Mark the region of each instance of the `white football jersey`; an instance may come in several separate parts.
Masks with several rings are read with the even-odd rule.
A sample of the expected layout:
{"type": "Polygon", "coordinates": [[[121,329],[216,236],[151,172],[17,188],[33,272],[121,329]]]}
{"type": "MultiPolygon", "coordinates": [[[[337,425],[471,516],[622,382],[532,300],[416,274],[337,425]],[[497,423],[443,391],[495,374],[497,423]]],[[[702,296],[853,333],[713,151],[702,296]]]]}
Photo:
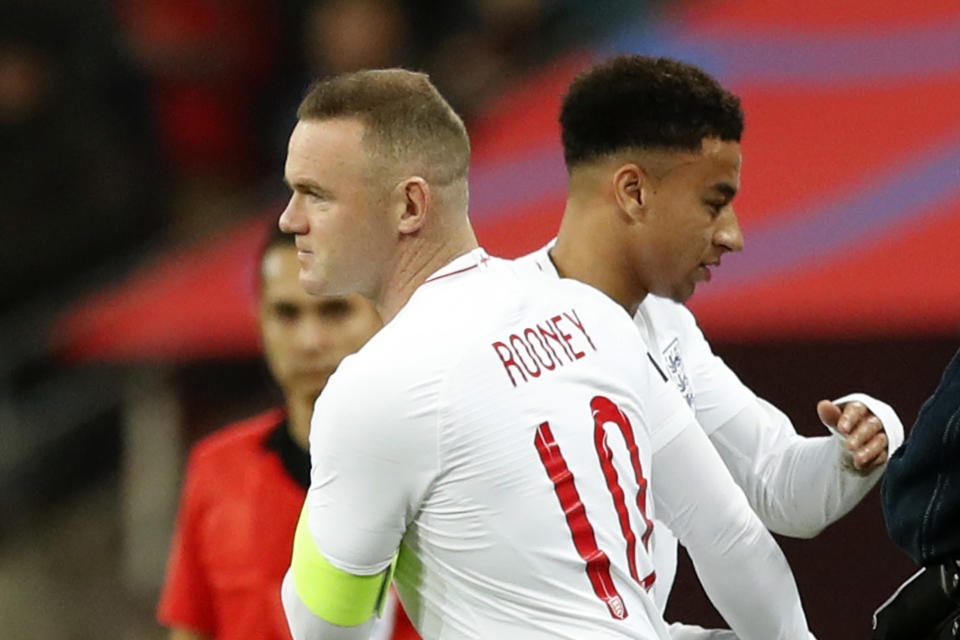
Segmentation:
{"type": "MultiPolygon", "coordinates": [[[[644,340],[648,356],[654,358],[661,369],[675,385],[689,405],[695,412],[698,423],[708,435],[724,424],[750,403],[756,402],[756,397],[723,362],[712,350],[699,328],[693,315],[685,306],[672,300],[651,294],[645,297],[634,316],[634,322],[644,340]]],[[[667,528],[661,525],[655,528],[654,560],[659,574],[654,596],[660,608],[664,610],[676,573],[677,539],[667,528]]],[[[548,253],[554,242],[515,261],[522,269],[532,269],[557,277],[557,272],[548,253]]]]}
{"type": "Polygon", "coordinates": [[[651,592],[658,580],[650,554],[654,512],[647,494],[652,452],[667,444],[695,419],[690,409],[652,359],[636,366],[646,347],[627,313],[600,292],[577,281],[531,277],[511,262],[492,259],[479,249],[457,259],[428,279],[395,317],[356,354],[344,360],[317,401],[311,434],[312,482],[307,497],[310,528],[319,551],[338,569],[367,576],[384,570],[400,548],[395,581],[407,614],[425,639],[484,638],[657,639],[670,637],[651,592]]]}
{"type": "MultiPolygon", "coordinates": [[[[689,405],[695,410],[698,422],[708,435],[724,424],[744,407],[756,400],[756,396],[739,379],[713,352],[698,326],[695,317],[684,305],[669,299],[651,294],[644,297],[634,317],[634,322],[650,352],[661,368],[674,383],[689,405]]],[[[554,242],[515,261],[522,269],[533,270],[557,277],[557,272],[548,253],[554,242]]]]}

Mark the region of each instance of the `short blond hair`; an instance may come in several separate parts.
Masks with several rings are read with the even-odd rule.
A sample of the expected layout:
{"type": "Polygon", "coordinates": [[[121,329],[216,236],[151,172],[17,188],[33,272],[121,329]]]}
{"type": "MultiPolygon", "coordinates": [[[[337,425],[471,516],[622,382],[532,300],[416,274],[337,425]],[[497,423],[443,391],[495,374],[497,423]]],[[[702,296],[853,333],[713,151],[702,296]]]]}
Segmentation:
{"type": "Polygon", "coordinates": [[[299,106],[297,114],[299,120],[324,120],[338,118],[358,118],[364,125],[364,142],[382,164],[389,168],[415,171],[432,184],[443,186],[467,177],[470,157],[469,137],[462,121],[425,74],[398,68],[345,73],[313,84],[299,106]]]}

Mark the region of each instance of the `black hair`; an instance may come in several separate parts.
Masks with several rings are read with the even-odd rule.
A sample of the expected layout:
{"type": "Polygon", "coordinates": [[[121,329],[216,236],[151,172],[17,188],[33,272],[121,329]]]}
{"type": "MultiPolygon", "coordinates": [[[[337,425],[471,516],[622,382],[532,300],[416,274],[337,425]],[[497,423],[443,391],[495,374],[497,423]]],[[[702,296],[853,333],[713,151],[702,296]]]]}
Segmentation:
{"type": "Polygon", "coordinates": [[[723,88],[713,77],[695,66],[665,57],[656,58],[638,55],[624,55],[613,58],[578,75],[571,84],[561,107],[560,120],[565,160],[568,170],[579,164],[622,150],[632,148],[654,148],[696,150],[701,149],[703,137],[716,137],[725,141],[739,141],[743,130],[743,115],[739,98],[723,88]]]}

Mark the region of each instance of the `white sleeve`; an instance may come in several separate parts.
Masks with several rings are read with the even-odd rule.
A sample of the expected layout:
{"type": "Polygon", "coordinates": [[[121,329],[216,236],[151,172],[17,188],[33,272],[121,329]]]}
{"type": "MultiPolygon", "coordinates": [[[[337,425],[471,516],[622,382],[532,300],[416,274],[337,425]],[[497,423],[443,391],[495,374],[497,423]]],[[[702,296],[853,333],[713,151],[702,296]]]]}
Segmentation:
{"type": "MultiPolygon", "coordinates": [[[[881,477],[882,467],[865,475],[855,470],[850,461],[850,453],[843,447],[841,439],[833,436],[805,437],[798,435],[788,417],[771,404],[758,397],[710,434],[710,439],[737,483],[742,488],[755,512],[770,530],[782,535],[803,538],[815,537],[826,527],[845,515],[865,496],[881,477]]],[[[882,421],[890,442],[890,453],[903,441],[903,428],[895,412],[885,404],[862,394],[837,399],[837,405],[857,399],[865,403],[882,421]]]]}
{"type": "Polygon", "coordinates": [[[318,551],[336,568],[357,575],[373,575],[386,569],[393,560],[408,525],[414,518],[437,472],[436,412],[416,411],[403,398],[407,390],[403,385],[379,385],[367,369],[364,380],[334,374],[316,404],[310,433],[311,481],[306,498],[309,528],[318,551]]]}
{"type": "Polygon", "coordinates": [[[397,597],[394,589],[391,585],[387,592],[387,598],[380,616],[376,616],[370,633],[369,640],[390,640],[393,634],[396,622],[397,597]]]}
{"type": "MultiPolygon", "coordinates": [[[[882,468],[864,476],[851,467],[849,454],[836,437],[809,438],[798,435],[789,418],[771,404],[757,397],[712,350],[688,309],[673,305],[666,317],[680,333],[683,358],[689,363],[697,418],[750,503],[768,529],[782,535],[804,538],[815,536],[855,507],[882,476],[882,468]]],[[[856,393],[834,400],[839,406],[852,401],[862,401],[881,421],[889,441],[888,456],[903,443],[904,428],[895,411],[888,405],[867,395],[856,393]]]]}
{"type": "Polygon", "coordinates": [[[281,586],[281,598],[291,634],[292,640],[373,640],[373,631],[377,622],[376,616],[370,618],[364,623],[354,626],[341,626],[333,624],[314,614],[302,600],[298,594],[293,583],[292,571],[288,569],[281,586]]]}
{"type": "Polygon", "coordinates": [[[741,640],[798,640],[810,637],[794,578],[785,558],[771,535],[751,509],[743,493],[736,485],[698,424],[691,421],[681,433],[654,455],[652,485],[656,517],[669,527],[687,549],[708,597],[741,640]]]}

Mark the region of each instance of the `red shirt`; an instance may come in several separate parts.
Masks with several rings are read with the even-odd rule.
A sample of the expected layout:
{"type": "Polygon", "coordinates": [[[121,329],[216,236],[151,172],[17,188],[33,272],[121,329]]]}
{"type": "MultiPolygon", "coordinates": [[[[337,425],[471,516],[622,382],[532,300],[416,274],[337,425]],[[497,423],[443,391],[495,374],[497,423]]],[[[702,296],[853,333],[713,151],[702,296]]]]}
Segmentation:
{"type": "MultiPolygon", "coordinates": [[[[158,620],[165,626],[186,628],[212,635],[219,640],[291,640],[280,600],[280,585],[290,562],[293,536],[305,496],[305,485],[309,480],[309,455],[294,445],[286,430],[283,410],[275,409],[245,421],[231,425],[198,442],[190,454],[175,534],[168,563],[166,580],[158,609],[158,620]]],[[[416,637],[409,623],[399,610],[394,638],[416,637]]]]}
{"type": "Polygon", "coordinates": [[[199,442],[190,453],[177,525],[167,569],[167,577],[157,614],[161,624],[204,632],[224,640],[290,640],[279,596],[281,581],[290,561],[293,535],[306,492],[286,470],[278,453],[265,445],[270,435],[285,421],[283,411],[275,410],[225,428],[199,442]]]}

